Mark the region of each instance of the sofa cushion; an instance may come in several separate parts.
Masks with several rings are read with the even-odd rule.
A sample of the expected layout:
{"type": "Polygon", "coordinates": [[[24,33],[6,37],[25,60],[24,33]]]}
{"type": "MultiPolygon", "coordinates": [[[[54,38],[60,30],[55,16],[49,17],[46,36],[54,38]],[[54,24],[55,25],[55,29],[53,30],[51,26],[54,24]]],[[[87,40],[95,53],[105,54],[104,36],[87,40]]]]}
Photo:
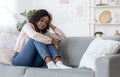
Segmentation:
{"type": "Polygon", "coordinates": [[[86,50],[91,41],[95,38],[92,37],[69,37],[67,38],[60,43],[60,49],[62,56],[63,63],[70,66],[76,66],[76,68],[79,64],[79,62],[82,56],[86,50]]]}
{"type": "Polygon", "coordinates": [[[108,40],[113,40],[120,41],[120,36],[106,36],[108,37],[103,37],[103,39],[107,40],[110,39],[108,40]]]}
{"type": "Polygon", "coordinates": [[[78,68],[70,69],[51,69],[37,68],[30,68],[26,70],[26,73],[24,77],[94,77],[95,73],[93,71],[86,69],[76,69],[78,68]]]}
{"type": "MultiPolygon", "coordinates": [[[[84,37],[83,36],[81,37],[68,37],[62,41],[61,41],[60,45],[60,49],[62,56],[63,63],[70,66],[75,66],[75,67],[79,66],[79,62],[81,59],[84,53],[88,47],[89,45],[92,41],[93,39],[94,41],[94,37],[88,37],[90,36],[86,37],[88,36],[84,37]]],[[[103,39],[109,40],[107,39],[112,40],[120,41],[120,36],[110,36],[108,37],[104,37],[103,39]]],[[[120,50],[119,51],[120,53],[120,50]]]]}
{"type": "Polygon", "coordinates": [[[25,67],[21,66],[23,67],[19,66],[13,66],[2,64],[0,62],[0,77],[24,77],[25,73],[25,72],[28,67],[25,67]]]}
{"type": "MultiPolygon", "coordinates": [[[[106,36],[108,37],[104,37],[101,39],[110,40],[120,41],[120,36],[106,36]]],[[[120,54],[120,48],[117,53],[120,54]]]]}
{"type": "Polygon", "coordinates": [[[14,54],[15,53],[7,49],[1,48],[0,49],[0,62],[4,64],[7,64],[12,65],[12,58],[14,54]]]}

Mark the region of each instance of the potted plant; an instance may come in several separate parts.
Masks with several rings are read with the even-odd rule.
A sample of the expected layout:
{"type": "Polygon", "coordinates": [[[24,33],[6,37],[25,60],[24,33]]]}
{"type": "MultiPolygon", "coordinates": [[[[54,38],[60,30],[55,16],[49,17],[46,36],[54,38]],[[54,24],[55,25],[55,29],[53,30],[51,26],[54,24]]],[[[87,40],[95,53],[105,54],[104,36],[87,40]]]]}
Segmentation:
{"type": "Polygon", "coordinates": [[[25,18],[27,19],[22,22],[18,22],[16,26],[17,26],[17,30],[20,31],[21,31],[23,26],[27,23],[29,18],[36,12],[36,9],[32,9],[34,10],[30,10],[27,12],[26,10],[23,12],[19,14],[25,17],[27,17],[25,18]]]}
{"type": "Polygon", "coordinates": [[[94,33],[94,36],[97,37],[102,37],[103,33],[104,32],[98,31],[94,33]]]}

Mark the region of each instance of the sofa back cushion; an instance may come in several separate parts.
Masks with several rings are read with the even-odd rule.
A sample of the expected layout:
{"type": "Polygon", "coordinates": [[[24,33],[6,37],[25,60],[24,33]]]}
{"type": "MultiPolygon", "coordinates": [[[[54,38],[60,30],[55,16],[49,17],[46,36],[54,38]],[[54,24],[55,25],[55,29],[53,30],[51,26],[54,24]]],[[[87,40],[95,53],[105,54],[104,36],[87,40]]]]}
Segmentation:
{"type": "Polygon", "coordinates": [[[76,68],[79,64],[79,60],[80,61],[82,56],[86,50],[90,43],[94,38],[92,37],[69,37],[67,38],[60,43],[60,49],[62,56],[63,63],[70,66],[75,66],[76,68]]]}
{"type": "MultiPolygon", "coordinates": [[[[120,36],[106,36],[108,37],[104,37],[101,39],[107,40],[111,40],[120,41],[120,36]]],[[[117,52],[117,54],[120,54],[120,48],[117,52]]]]}

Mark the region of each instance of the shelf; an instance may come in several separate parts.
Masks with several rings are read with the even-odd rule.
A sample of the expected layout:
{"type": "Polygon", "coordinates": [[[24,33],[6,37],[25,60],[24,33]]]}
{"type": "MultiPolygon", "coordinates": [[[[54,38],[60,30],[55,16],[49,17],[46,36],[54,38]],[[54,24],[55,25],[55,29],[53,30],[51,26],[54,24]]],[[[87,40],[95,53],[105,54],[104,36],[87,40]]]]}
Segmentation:
{"type": "Polygon", "coordinates": [[[104,5],[102,6],[96,6],[93,8],[120,8],[120,5],[104,5]]]}
{"type": "Polygon", "coordinates": [[[120,23],[116,24],[117,23],[92,23],[95,25],[116,25],[114,26],[118,25],[119,27],[120,23]]]}
{"type": "MultiPolygon", "coordinates": [[[[92,0],[95,2],[91,2],[91,4],[90,8],[91,12],[90,11],[91,15],[90,13],[91,17],[90,15],[91,19],[90,21],[91,21],[90,25],[91,25],[90,29],[91,27],[91,33],[94,35],[95,32],[98,31],[102,31],[106,34],[104,35],[110,35],[114,33],[112,32],[118,29],[120,26],[120,22],[117,22],[120,20],[116,21],[115,16],[116,18],[118,14],[119,17],[120,13],[119,12],[120,8],[120,4],[112,4],[114,5],[110,4],[105,3],[107,4],[99,4],[97,0],[97,3],[96,0],[92,0]],[[102,14],[103,13],[105,12],[103,11],[110,11],[111,12],[111,16],[109,17],[111,17],[111,21],[107,21],[110,23],[101,23],[100,18],[100,17],[102,14]],[[113,30],[109,32],[108,33],[107,29],[108,28],[111,30],[113,30]]],[[[105,13],[105,17],[106,16],[109,14],[105,13]]],[[[107,19],[103,16],[103,17],[105,20],[107,19]]]]}

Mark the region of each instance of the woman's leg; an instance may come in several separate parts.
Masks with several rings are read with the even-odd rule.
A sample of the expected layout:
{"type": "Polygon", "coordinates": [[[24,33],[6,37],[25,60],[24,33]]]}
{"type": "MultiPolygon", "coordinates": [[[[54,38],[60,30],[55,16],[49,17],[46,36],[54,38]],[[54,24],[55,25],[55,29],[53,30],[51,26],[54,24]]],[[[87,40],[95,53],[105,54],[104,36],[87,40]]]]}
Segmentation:
{"type": "Polygon", "coordinates": [[[62,69],[67,69],[72,68],[65,65],[62,63],[60,54],[58,50],[56,49],[54,45],[48,45],[48,47],[53,58],[56,63],[56,66],[62,69]]]}
{"type": "Polygon", "coordinates": [[[32,67],[40,67],[44,66],[45,61],[42,59],[41,60],[42,57],[38,54],[40,53],[36,52],[32,65],[32,67]]]}
{"type": "MultiPolygon", "coordinates": [[[[37,52],[36,48],[33,42],[34,40],[30,38],[21,51],[21,52],[15,55],[14,55],[13,59],[12,64],[18,66],[32,66],[33,61],[35,57],[35,53],[37,52]]],[[[41,62],[42,60],[42,58],[38,58],[40,59],[41,62]]],[[[41,63],[40,61],[41,65],[43,65],[42,61],[41,63]]]]}
{"type": "Polygon", "coordinates": [[[49,69],[57,69],[58,68],[52,60],[50,50],[49,52],[48,45],[37,41],[34,41],[34,44],[38,52],[45,61],[46,62],[49,69]]]}
{"type": "Polygon", "coordinates": [[[60,56],[61,56],[59,52],[55,47],[54,45],[50,44],[49,43],[48,48],[49,50],[52,56],[52,57],[55,61],[56,62],[60,60],[60,56]]]}
{"type": "Polygon", "coordinates": [[[47,58],[45,57],[50,57],[50,62],[51,60],[51,55],[48,49],[46,44],[39,42],[34,40],[34,44],[38,52],[41,56],[43,59],[44,60],[47,58]]]}

